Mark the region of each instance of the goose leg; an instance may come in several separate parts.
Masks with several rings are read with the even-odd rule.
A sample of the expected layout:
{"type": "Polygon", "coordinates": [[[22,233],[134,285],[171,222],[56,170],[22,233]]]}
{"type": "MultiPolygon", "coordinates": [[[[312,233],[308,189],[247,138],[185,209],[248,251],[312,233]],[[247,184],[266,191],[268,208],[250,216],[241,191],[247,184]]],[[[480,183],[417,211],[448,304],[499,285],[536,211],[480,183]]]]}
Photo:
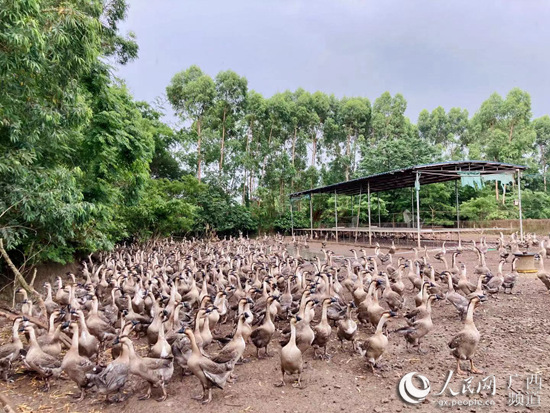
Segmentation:
{"type": "Polygon", "coordinates": [[[138,400],[146,400],[150,398],[151,397],[152,389],[152,385],[153,384],[149,383],[149,387],[147,393],[144,395],[139,397],[138,400]]]}
{"type": "Polygon", "coordinates": [[[460,365],[460,361],[457,357],[457,365],[456,372],[457,376],[461,376],[465,375],[465,372],[461,369],[460,365]]]}
{"type": "Polygon", "coordinates": [[[297,382],[292,385],[295,388],[300,388],[302,387],[301,382],[301,377],[302,373],[300,372],[298,377],[297,382]]]}
{"type": "Polygon", "coordinates": [[[166,400],[167,396],[167,392],[166,391],[164,382],[161,383],[161,387],[162,393],[163,393],[161,397],[156,400],[160,402],[161,402],[166,400]]]}
{"type": "Polygon", "coordinates": [[[475,367],[474,364],[473,359],[470,359],[470,369],[471,373],[476,374],[482,374],[483,372],[475,367]]]}
{"type": "Polygon", "coordinates": [[[202,403],[202,404],[206,404],[210,403],[212,399],[211,390],[209,387],[208,392],[208,397],[203,400],[202,403]]]}
{"type": "Polygon", "coordinates": [[[202,389],[202,395],[200,396],[193,396],[192,399],[200,401],[204,400],[206,397],[206,390],[203,384],[202,389]]]}
{"type": "Polygon", "coordinates": [[[285,373],[283,369],[282,372],[282,381],[274,386],[278,387],[282,387],[286,385],[284,378],[285,373]]]}
{"type": "Polygon", "coordinates": [[[76,399],[75,402],[80,402],[84,399],[86,395],[86,391],[85,388],[81,388],[80,390],[80,394],[73,394],[72,397],[74,397],[76,399]]]}
{"type": "Polygon", "coordinates": [[[265,348],[265,356],[270,357],[271,357],[271,355],[268,351],[268,345],[266,345],[265,348]]]}

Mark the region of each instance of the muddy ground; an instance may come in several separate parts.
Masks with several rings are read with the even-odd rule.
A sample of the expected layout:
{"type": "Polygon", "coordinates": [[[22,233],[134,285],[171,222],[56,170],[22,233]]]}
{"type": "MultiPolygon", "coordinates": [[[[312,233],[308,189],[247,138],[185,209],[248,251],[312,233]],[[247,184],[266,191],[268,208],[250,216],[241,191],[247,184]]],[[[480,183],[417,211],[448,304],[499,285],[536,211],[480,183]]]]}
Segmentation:
{"type": "MultiPolygon", "coordinates": [[[[250,361],[236,367],[237,382],[226,386],[225,390],[214,390],[212,403],[205,406],[190,398],[200,393],[200,386],[196,377],[175,375],[168,387],[168,399],[164,402],[137,400],[138,395],[146,390],[146,384],[133,377],[126,385],[127,400],[117,404],[108,405],[92,391],[82,403],[75,404],[69,395],[77,390],[69,380],[55,380],[49,393],[41,392],[42,383],[20,367],[14,383],[0,384],[2,393],[8,397],[18,412],[143,412],[160,411],[164,413],[179,412],[342,412],[467,411],[526,411],[526,380],[534,374],[541,376],[540,407],[532,407],[545,412],[550,411],[550,315],[548,311],[550,296],[535,275],[521,275],[512,295],[499,294],[497,298],[491,298],[476,310],[475,321],[482,338],[475,358],[476,366],[484,370],[484,374],[473,377],[470,387],[476,390],[480,379],[494,375],[496,395],[488,397],[486,389],[480,395],[474,394],[436,396],[443,386],[451,369],[455,368],[454,359],[450,354],[447,344],[462,326],[454,308],[450,304],[436,303],[433,313],[434,329],[426,338],[423,345],[429,353],[408,352],[403,337],[391,333],[389,349],[383,357],[378,377],[374,376],[361,357],[350,350],[350,344],[343,351],[334,335],[328,348],[332,357],[329,361],[314,359],[311,349],[303,356],[307,366],[303,375],[303,388],[294,388],[289,384],[281,389],[273,385],[280,381],[278,332],[272,343],[272,358],[256,360],[254,345],[248,344],[245,355],[250,361]],[[398,395],[397,386],[402,376],[410,372],[418,372],[431,382],[431,392],[423,403],[411,406],[402,401],[398,395]],[[441,407],[438,403],[465,401],[472,403],[477,400],[495,405],[441,407]],[[514,399],[518,406],[510,407],[512,390],[523,395],[523,402],[514,399]],[[512,382],[512,389],[508,389],[509,377],[516,374],[512,382]]],[[[467,264],[472,282],[476,258],[474,252],[466,252],[459,259],[467,264]]],[[[459,393],[467,383],[453,375],[449,387],[459,393]]],[[[488,265],[496,271],[497,252],[488,252],[488,265]]],[[[391,321],[390,331],[406,324],[402,316],[391,321]]],[[[331,246],[336,253],[350,255],[348,246],[331,246]]],[[[372,334],[372,328],[360,326],[360,340],[372,334]]],[[[413,294],[408,292],[405,305],[410,308],[414,307],[413,294]]],[[[396,255],[410,257],[410,252],[399,250],[396,255]]],[[[2,337],[4,342],[9,335],[4,325],[2,337]]],[[[213,353],[217,351],[216,344],[207,349],[213,353]]],[[[310,249],[314,252],[319,246],[314,244],[310,249]]]]}

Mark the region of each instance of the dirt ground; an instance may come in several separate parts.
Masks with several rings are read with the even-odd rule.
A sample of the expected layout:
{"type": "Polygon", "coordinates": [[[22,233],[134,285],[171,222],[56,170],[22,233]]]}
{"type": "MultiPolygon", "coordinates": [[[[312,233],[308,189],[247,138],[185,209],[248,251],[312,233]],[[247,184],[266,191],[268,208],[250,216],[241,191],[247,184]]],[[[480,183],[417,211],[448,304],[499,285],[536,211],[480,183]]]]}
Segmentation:
{"type": "MultiPolygon", "coordinates": [[[[175,375],[168,387],[168,399],[161,403],[154,400],[140,401],[136,397],[146,390],[146,384],[132,377],[125,387],[127,400],[118,404],[107,405],[92,391],[83,403],[74,403],[69,395],[77,391],[71,380],[54,381],[48,394],[40,390],[42,383],[20,368],[14,383],[0,384],[2,393],[8,397],[18,412],[164,412],[303,412],[397,412],[418,410],[429,412],[452,411],[494,411],[517,412],[526,411],[526,380],[536,374],[542,378],[539,407],[532,407],[545,412],[550,411],[550,337],[549,294],[535,275],[521,275],[512,295],[499,294],[497,298],[491,298],[476,310],[474,319],[482,338],[475,357],[476,366],[484,370],[484,374],[473,377],[470,387],[476,390],[481,379],[494,375],[496,394],[489,397],[485,389],[479,394],[467,394],[436,396],[443,386],[451,369],[455,368],[454,358],[450,354],[447,344],[463,326],[453,306],[443,302],[435,303],[433,311],[434,330],[425,338],[423,346],[427,354],[407,351],[403,337],[397,334],[390,334],[388,352],[382,357],[380,376],[374,376],[359,355],[351,351],[350,344],[342,351],[334,332],[329,348],[332,357],[329,361],[313,359],[312,349],[303,355],[307,366],[303,375],[303,388],[293,388],[287,376],[288,386],[280,388],[273,385],[280,381],[278,332],[271,343],[272,358],[256,360],[254,345],[247,345],[245,355],[250,361],[236,367],[237,382],[226,386],[225,390],[214,390],[212,403],[205,406],[190,398],[200,394],[200,385],[196,377],[175,375]],[[410,372],[417,372],[427,378],[431,384],[431,392],[423,403],[411,406],[402,401],[398,394],[398,385],[402,376],[410,372]],[[438,406],[443,400],[450,402],[478,400],[482,403],[494,403],[494,406],[464,406],[444,407],[438,406]],[[509,406],[512,391],[523,395],[523,402],[514,407],[509,406]],[[510,391],[508,387],[510,375],[515,375],[510,391]]],[[[470,279],[474,281],[473,268],[477,263],[474,252],[466,252],[459,259],[468,266],[470,279]]],[[[448,387],[459,393],[467,383],[453,375],[448,387]]],[[[488,253],[488,265],[496,271],[498,259],[495,251],[488,253]]],[[[350,255],[349,246],[328,246],[338,254],[350,255]]],[[[391,321],[390,331],[406,324],[401,316],[391,321]]],[[[373,329],[360,326],[360,341],[372,334],[373,329]]],[[[409,292],[406,297],[406,307],[414,307],[413,295],[409,292]]],[[[410,251],[399,250],[395,256],[412,257],[410,251]]],[[[3,342],[10,335],[5,326],[2,333],[3,342]]],[[[217,351],[216,344],[207,349],[213,353],[217,351]]],[[[314,251],[320,246],[312,244],[309,250],[314,251]]]]}

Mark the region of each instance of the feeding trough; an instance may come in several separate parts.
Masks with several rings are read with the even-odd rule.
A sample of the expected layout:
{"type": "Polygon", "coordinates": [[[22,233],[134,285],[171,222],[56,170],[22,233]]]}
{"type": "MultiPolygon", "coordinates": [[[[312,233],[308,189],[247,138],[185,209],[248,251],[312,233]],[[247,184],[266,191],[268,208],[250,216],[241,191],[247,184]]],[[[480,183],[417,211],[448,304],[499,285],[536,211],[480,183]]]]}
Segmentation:
{"type": "Polygon", "coordinates": [[[514,253],[515,258],[517,256],[516,269],[518,273],[536,273],[539,271],[535,267],[534,259],[536,254],[534,253],[522,252],[524,253],[514,253]]]}

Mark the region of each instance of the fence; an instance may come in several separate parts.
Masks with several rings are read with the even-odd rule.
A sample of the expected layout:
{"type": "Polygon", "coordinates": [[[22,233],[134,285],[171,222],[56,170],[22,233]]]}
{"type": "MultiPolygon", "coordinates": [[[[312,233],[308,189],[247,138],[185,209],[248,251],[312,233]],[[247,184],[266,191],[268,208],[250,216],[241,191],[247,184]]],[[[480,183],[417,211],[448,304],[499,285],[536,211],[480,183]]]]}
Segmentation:
{"type": "MultiPolygon", "coordinates": [[[[461,221],[461,228],[509,228],[510,232],[519,231],[519,220],[500,220],[478,221],[461,221]]],[[[523,226],[524,232],[529,232],[544,235],[548,235],[550,232],[550,219],[523,219],[523,226]]]]}

